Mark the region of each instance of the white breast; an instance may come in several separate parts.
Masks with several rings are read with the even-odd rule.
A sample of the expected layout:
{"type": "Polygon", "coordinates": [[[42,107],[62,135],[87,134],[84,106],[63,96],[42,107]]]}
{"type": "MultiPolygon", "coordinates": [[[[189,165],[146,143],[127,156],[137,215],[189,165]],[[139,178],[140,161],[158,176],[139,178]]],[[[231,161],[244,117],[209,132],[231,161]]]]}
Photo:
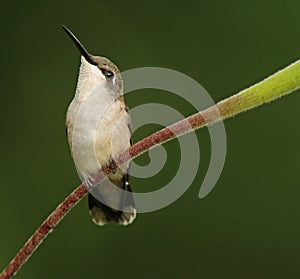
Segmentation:
{"type": "Polygon", "coordinates": [[[84,178],[96,173],[112,159],[117,156],[121,152],[130,147],[130,141],[131,133],[129,128],[130,118],[125,109],[124,102],[115,98],[110,90],[105,85],[105,81],[99,73],[99,69],[95,66],[91,65],[83,58],[75,97],[68,110],[67,116],[68,138],[71,150],[76,167],[83,180],[84,178]]]}

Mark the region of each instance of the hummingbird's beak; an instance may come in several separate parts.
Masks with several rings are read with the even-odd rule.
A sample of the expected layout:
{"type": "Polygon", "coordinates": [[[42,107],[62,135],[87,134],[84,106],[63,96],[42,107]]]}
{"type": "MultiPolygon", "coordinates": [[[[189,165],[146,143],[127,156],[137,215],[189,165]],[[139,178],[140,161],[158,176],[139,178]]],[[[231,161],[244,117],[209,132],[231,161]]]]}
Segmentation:
{"type": "Polygon", "coordinates": [[[93,58],[93,56],[89,54],[81,43],[75,36],[66,26],[62,25],[63,30],[65,31],[75,44],[78,49],[83,57],[91,64],[93,65],[97,65],[93,58]]]}

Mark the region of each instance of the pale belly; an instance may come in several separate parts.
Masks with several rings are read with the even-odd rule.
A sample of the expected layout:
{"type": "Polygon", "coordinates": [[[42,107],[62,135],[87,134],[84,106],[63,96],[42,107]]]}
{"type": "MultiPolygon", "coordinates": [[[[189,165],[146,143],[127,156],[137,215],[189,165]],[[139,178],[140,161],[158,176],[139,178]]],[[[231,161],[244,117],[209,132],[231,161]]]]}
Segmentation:
{"type": "MultiPolygon", "coordinates": [[[[130,117],[124,108],[124,104],[118,100],[105,107],[105,111],[100,112],[90,110],[85,112],[78,110],[77,111],[73,125],[68,125],[68,134],[71,151],[77,169],[82,179],[83,180],[99,171],[103,167],[107,165],[121,153],[130,147],[130,139],[131,135],[130,126],[130,117]]],[[[122,167],[123,170],[127,170],[129,166],[129,162],[122,167]]],[[[117,180],[119,172],[118,172],[111,176],[115,176],[117,180]]]]}

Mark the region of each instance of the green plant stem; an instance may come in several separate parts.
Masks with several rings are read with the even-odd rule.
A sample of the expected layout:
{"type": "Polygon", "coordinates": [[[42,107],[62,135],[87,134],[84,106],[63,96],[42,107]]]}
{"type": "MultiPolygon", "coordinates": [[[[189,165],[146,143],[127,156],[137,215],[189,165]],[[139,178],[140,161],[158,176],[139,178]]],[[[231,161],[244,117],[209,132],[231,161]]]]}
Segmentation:
{"type": "MultiPolygon", "coordinates": [[[[289,66],[266,79],[204,110],[159,131],[141,140],[119,156],[115,164],[100,172],[95,177],[97,183],[102,180],[109,172],[113,171],[116,167],[125,163],[126,161],[131,160],[152,148],[174,138],[184,134],[238,114],[242,112],[279,98],[300,88],[300,60],[289,66]],[[186,125],[187,120],[190,125],[186,125]]],[[[6,268],[0,273],[0,279],[7,279],[12,277],[21,267],[53,229],[67,214],[88,192],[88,191],[82,183],[55,209],[29,239],[6,268]]]]}
{"type": "Polygon", "coordinates": [[[292,92],[300,88],[300,60],[299,60],[280,71],[279,71],[273,75],[254,85],[244,90],[237,94],[218,103],[217,106],[223,119],[236,115],[242,112],[279,98],[292,92]]]}

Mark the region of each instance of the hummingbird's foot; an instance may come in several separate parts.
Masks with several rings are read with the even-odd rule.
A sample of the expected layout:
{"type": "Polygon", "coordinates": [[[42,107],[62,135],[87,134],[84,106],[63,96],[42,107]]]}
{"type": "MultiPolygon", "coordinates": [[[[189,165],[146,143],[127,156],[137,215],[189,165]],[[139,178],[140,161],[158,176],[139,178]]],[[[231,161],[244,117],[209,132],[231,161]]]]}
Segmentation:
{"type": "Polygon", "coordinates": [[[110,159],[107,165],[103,167],[103,171],[106,173],[108,173],[112,172],[114,174],[116,173],[117,165],[114,159],[110,159]]]}
{"type": "Polygon", "coordinates": [[[87,189],[91,189],[95,184],[95,179],[91,176],[89,176],[84,179],[84,183],[87,189]]]}

